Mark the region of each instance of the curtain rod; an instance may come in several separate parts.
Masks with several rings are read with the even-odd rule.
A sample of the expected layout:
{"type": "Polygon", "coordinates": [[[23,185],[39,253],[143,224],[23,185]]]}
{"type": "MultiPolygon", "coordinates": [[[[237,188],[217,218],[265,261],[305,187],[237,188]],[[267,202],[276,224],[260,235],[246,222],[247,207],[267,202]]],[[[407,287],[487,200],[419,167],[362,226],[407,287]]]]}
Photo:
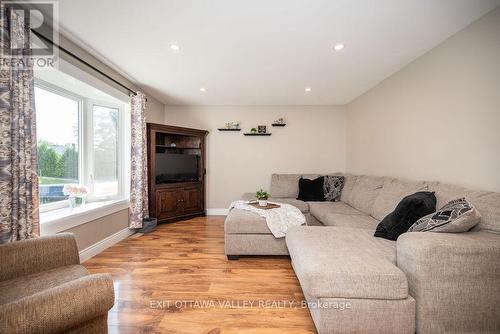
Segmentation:
{"type": "Polygon", "coordinates": [[[129,88],[123,84],[97,68],[65,48],[55,43],[55,42],[32,29],[30,29],[36,36],[49,43],[55,46],[70,56],[87,66],[96,72],[110,80],[114,83],[125,89],[132,94],[137,95],[137,92],[129,88]]]}

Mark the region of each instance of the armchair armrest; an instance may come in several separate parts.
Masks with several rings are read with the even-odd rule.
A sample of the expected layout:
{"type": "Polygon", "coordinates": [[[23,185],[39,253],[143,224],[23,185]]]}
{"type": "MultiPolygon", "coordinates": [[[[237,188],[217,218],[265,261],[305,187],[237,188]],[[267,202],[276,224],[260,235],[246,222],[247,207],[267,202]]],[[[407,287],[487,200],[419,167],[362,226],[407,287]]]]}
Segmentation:
{"type": "Polygon", "coordinates": [[[60,234],[14,242],[0,246],[0,281],[6,280],[55,268],[70,265],[79,264],[79,254],[74,236],[70,233],[62,233],[60,234]]]}
{"type": "Polygon", "coordinates": [[[12,302],[0,306],[0,332],[16,334],[27,333],[61,333],[97,317],[105,315],[114,304],[113,280],[109,274],[94,274],[77,279],[12,302]]]}
{"type": "Polygon", "coordinates": [[[417,302],[416,316],[417,322],[417,332],[425,333],[438,332],[495,332],[500,331],[500,318],[497,313],[500,303],[500,235],[486,232],[457,233],[412,232],[401,235],[397,241],[397,265],[407,276],[410,294],[417,302]]]}

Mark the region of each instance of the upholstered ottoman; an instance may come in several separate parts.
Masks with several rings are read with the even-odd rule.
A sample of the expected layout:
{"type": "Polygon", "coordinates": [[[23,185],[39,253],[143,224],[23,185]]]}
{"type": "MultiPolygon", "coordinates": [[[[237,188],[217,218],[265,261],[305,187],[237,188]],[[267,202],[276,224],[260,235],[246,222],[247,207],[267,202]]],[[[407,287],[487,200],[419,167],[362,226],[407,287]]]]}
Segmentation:
{"type": "Polygon", "coordinates": [[[249,211],[237,209],[232,209],[228,214],[225,221],[225,253],[230,260],[237,260],[239,255],[288,255],[288,251],[286,245],[285,238],[275,238],[267,226],[265,219],[256,214],[249,211]]]}

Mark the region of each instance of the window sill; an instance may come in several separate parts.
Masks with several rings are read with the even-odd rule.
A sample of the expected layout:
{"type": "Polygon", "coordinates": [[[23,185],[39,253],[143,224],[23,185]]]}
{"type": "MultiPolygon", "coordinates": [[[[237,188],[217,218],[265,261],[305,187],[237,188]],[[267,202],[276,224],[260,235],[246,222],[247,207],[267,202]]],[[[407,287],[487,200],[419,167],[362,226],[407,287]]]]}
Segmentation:
{"type": "Polygon", "coordinates": [[[76,208],[74,209],[66,208],[45,212],[40,214],[40,223],[41,235],[46,235],[58,233],[103,217],[129,208],[129,201],[124,199],[101,202],[95,202],[86,204],[83,208],[76,208]]]}

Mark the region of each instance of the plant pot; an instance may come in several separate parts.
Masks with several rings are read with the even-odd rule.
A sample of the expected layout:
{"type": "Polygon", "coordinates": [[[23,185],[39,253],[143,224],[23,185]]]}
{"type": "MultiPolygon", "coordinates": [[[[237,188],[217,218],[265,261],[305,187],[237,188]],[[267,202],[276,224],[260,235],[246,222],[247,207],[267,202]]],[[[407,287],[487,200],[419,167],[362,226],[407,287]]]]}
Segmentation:
{"type": "Polygon", "coordinates": [[[69,200],[70,208],[79,208],[85,205],[86,200],[86,196],[69,196],[69,200]]]}
{"type": "Polygon", "coordinates": [[[268,201],[266,200],[258,200],[258,202],[259,206],[266,207],[268,205],[268,201]]]}

